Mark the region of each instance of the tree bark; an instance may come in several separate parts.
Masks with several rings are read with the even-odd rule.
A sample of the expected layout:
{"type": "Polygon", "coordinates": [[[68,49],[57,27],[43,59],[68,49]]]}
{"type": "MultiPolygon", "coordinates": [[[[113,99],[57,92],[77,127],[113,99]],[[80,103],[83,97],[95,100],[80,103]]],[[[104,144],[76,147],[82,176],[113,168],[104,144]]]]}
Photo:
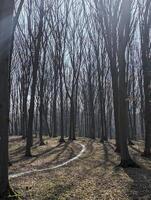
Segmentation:
{"type": "Polygon", "coordinates": [[[10,47],[12,36],[12,29],[14,2],[13,0],[3,0],[1,1],[0,12],[0,197],[3,197],[4,194],[7,194],[9,188],[8,173],[8,139],[9,119],[9,65],[10,51],[11,45],[10,47]]]}
{"type": "Polygon", "coordinates": [[[26,152],[26,156],[31,156],[31,148],[33,141],[32,131],[33,129],[34,111],[35,105],[35,97],[37,81],[37,73],[39,65],[39,60],[41,49],[40,51],[42,41],[43,31],[42,33],[43,27],[43,17],[44,13],[43,9],[43,1],[41,0],[41,4],[40,17],[38,26],[38,30],[37,39],[35,45],[35,52],[33,60],[33,71],[32,75],[33,81],[32,79],[31,94],[30,102],[29,113],[28,127],[27,136],[26,152]]]}

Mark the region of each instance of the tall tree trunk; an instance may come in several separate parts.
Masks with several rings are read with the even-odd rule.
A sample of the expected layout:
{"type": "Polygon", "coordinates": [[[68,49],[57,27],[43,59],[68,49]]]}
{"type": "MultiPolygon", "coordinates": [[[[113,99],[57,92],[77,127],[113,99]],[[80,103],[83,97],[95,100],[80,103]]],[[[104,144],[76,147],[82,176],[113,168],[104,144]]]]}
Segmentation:
{"type": "Polygon", "coordinates": [[[128,147],[128,143],[127,145],[128,139],[128,112],[126,99],[127,97],[127,91],[125,79],[125,69],[126,64],[123,58],[124,57],[124,53],[119,59],[120,62],[118,63],[120,64],[119,71],[119,119],[120,137],[120,146],[121,162],[120,166],[125,167],[133,166],[134,163],[133,162],[129,154],[128,147]]]}
{"type": "Polygon", "coordinates": [[[64,137],[64,114],[63,99],[63,86],[62,75],[62,71],[60,68],[60,74],[59,72],[60,78],[60,110],[61,108],[60,116],[60,120],[61,126],[60,124],[61,137],[59,141],[61,142],[59,143],[61,143],[65,142],[64,137]]]}
{"type": "Polygon", "coordinates": [[[58,80],[57,75],[56,73],[58,72],[55,72],[54,88],[54,92],[53,105],[53,137],[57,137],[57,114],[56,109],[57,111],[56,105],[57,107],[57,101],[56,103],[57,99],[57,78],[58,80]]]}
{"type": "Polygon", "coordinates": [[[150,66],[149,66],[147,71],[146,67],[145,66],[144,75],[144,85],[145,101],[145,146],[144,155],[147,156],[151,156],[151,150],[150,152],[151,144],[151,73],[150,66]]]}
{"type": "MultiPolygon", "coordinates": [[[[40,75],[40,93],[39,97],[40,95],[40,100],[39,113],[39,117],[40,127],[39,134],[40,146],[45,145],[44,141],[43,140],[43,123],[44,111],[43,113],[44,109],[44,101],[43,103],[44,99],[43,101],[44,95],[44,78],[45,62],[45,58],[46,60],[45,55],[46,54],[44,51],[44,55],[43,59],[44,59],[40,75]]],[[[46,120],[47,122],[47,117],[46,120]]]]}
{"type": "Polygon", "coordinates": [[[8,173],[8,139],[9,119],[9,65],[10,51],[10,47],[12,36],[12,21],[13,17],[14,1],[12,0],[3,0],[1,1],[0,12],[0,198],[1,196],[2,198],[5,193],[7,194],[9,188],[8,173]]]}
{"type": "Polygon", "coordinates": [[[22,133],[23,139],[25,139],[27,134],[27,122],[28,118],[27,115],[28,117],[27,112],[27,91],[26,94],[24,92],[23,101],[23,128],[22,133]]]}
{"type": "Polygon", "coordinates": [[[26,156],[29,156],[30,158],[31,154],[31,149],[33,141],[32,131],[33,129],[34,112],[35,102],[35,94],[36,88],[37,74],[37,66],[34,67],[34,68],[36,67],[36,69],[33,70],[33,81],[31,91],[31,95],[30,104],[29,113],[28,126],[27,137],[26,152],[26,156]]]}
{"type": "Polygon", "coordinates": [[[139,76],[139,83],[140,93],[141,101],[140,116],[141,130],[141,135],[143,140],[145,135],[144,132],[144,102],[143,87],[143,83],[142,85],[143,81],[142,74],[140,71],[139,76]]]}
{"type": "Polygon", "coordinates": [[[150,152],[151,144],[151,71],[150,52],[151,54],[150,44],[151,40],[150,39],[151,25],[150,27],[151,15],[151,1],[149,0],[147,0],[144,5],[144,11],[143,20],[140,22],[142,23],[140,29],[141,27],[141,34],[142,49],[141,47],[142,53],[142,60],[144,84],[145,105],[145,144],[144,155],[148,157],[149,156],[151,156],[151,150],[150,152]]]}
{"type": "Polygon", "coordinates": [[[44,117],[43,108],[43,97],[44,96],[40,97],[40,101],[39,114],[39,120],[40,124],[39,133],[39,142],[40,146],[44,145],[43,136],[43,115],[44,117]]]}
{"type": "Polygon", "coordinates": [[[135,76],[134,65],[132,68],[132,73],[133,81],[132,86],[133,84],[133,138],[135,141],[137,136],[136,121],[136,107],[135,92],[135,76]]]}
{"type": "Polygon", "coordinates": [[[39,65],[40,54],[41,50],[40,51],[42,41],[43,31],[43,27],[44,7],[44,2],[41,0],[40,13],[40,17],[38,27],[38,32],[35,44],[35,52],[33,60],[33,71],[32,75],[33,81],[32,79],[31,94],[30,102],[29,113],[28,127],[27,136],[26,152],[26,156],[31,156],[31,148],[33,141],[32,131],[33,127],[34,112],[35,104],[35,97],[37,81],[37,73],[39,65]]]}
{"type": "Polygon", "coordinates": [[[116,67],[116,65],[115,65],[111,67],[112,80],[113,94],[113,98],[114,112],[115,128],[115,133],[116,145],[116,149],[115,151],[119,153],[120,151],[120,138],[119,140],[120,136],[119,123],[119,109],[118,105],[119,107],[118,96],[119,95],[118,92],[119,92],[118,89],[118,75],[117,71],[114,70],[116,69],[112,69],[116,67]]]}
{"type": "Polygon", "coordinates": [[[71,140],[72,142],[73,138],[74,126],[74,102],[73,97],[71,97],[70,102],[70,123],[69,136],[69,140],[71,140]]]}

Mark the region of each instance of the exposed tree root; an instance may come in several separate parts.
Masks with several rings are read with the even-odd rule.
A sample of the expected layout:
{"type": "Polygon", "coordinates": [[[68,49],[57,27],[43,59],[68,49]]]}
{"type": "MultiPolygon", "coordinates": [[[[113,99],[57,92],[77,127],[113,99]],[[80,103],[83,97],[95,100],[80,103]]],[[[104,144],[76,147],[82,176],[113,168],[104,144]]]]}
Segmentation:
{"type": "Polygon", "coordinates": [[[60,138],[59,143],[65,143],[65,140],[62,138],[60,138]]]}
{"type": "Polygon", "coordinates": [[[46,145],[42,140],[39,145],[42,146],[46,145]]]}
{"type": "Polygon", "coordinates": [[[128,142],[128,145],[133,146],[135,145],[130,139],[128,142]]]}
{"type": "Polygon", "coordinates": [[[142,157],[151,158],[151,152],[149,151],[144,151],[141,155],[142,157]]]}
{"type": "Polygon", "coordinates": [[[100,143],[104,144],[104,140],[102,139],[101,138],[100,143]]]}
{"type": "Polygon", "coordinates": [[[115,152],[116,153],[120,154],[120,148],[118,147],[116,147],[115,152]]]}
{"type": "Polygon", "coordinates": [[[75,139],[77,138],[68,138],[68,141],[72,142],[77,140],[75,139]]]}
{"type": "Polygon", "coordinates": [[[7,191],[0,196],[0,199],[3,200],[19,200],[19,196],[18,193],[17,193],[9,186],[8,185],[7,191]]]}
{"type": "Polygon", "coordinates": [[[32,158],[33,157],[31,153],[26,152],[25,155],[25,157],[32,158]]]}
{"type": "Polygon", "coordinates": [[[117,166],[124,168],[140,168],[140,166],[131,159],[127,160],[121,160],[121,163],[117,166]]]}

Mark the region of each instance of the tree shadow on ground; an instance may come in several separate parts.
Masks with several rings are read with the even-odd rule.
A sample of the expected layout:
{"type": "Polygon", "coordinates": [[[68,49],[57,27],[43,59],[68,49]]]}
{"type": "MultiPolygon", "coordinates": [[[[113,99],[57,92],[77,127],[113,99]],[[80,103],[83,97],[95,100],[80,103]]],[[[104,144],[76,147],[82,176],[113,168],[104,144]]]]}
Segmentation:
{"type": "Polygon", "coordinates": [[[59,152],[53,160],[59,160],[60,156],[68,149],[66,148],[69,148],[68,150],[70,150],[70,152],[69,159],[70,159],[74,156],[75,156],[74,150],[73,150],[71,146],[70,149],[69,147],[70,143],[71,142],[69,142],[65,144],[63,149],[59,152]]]}
{"type": "Polygon", "coordinates": [[[108,143],[108,147],[109,145],[111,149],[115,152],[116,146],[115,144],[109,141],[106,143],[108,143]]]}
{"type": "Polygon", "coordinates": [[[131,180],[132,178],[132,183],[129,184],[131,184],[130,187],[128,194],[128,195],[130,198],[131,199],[143,199],[150,200],[151,198],[151,170],[145,169],[146,168],[134,169],[130,168],[128,169],[124,169],[124,172],[128,175],[131,180]]]}
{"type": "Polygon", "coordinates": [[[16,154],[19,154],[24,153],[25,149],[25,146],[20,146],[11,152],[10,153],[11,156],[16,156],[16,154]]]}
{"type": "Polygon", "coordinates": [[[93,156],[94,152],[95,154],[94,150],[94,146],[95,140],[91,139],[90,138],[87,142],[86,140],[86,146],[85,144],[86,148],[86,151],[84,155],[81,159],[86,159],[92,156],[93,156]]]}
{"type": "Polygon", "coordinates": [[[49,166],[53,164],[54,164],[58,165],[67,161],[68,160],[69,160],[75,156],[76,156],[76,155],[72,147],[69,146],[71,142],[66,142],[68,143],[64,143],[64,145],[62,149],[60,149],[60,150],[53,159],[50,160],[52,161],[45,162],[45,166],[49,166]],[[69,152],[68,151],[69,156],[68,154],[67,159],[66,157],[62,157],[62,155],[68,150],[69,152]]]}
{"type": "Polygon", "coordinates": [[[24,153],[25,149],[25,147],[21,147],[14,151],[12,151],[14,152],[10,154],[11,156],[11,160],[12,164],[18,163],[18,162],[27,160],[31,160],[31,164],[33,162],[40,157],[45,156],[49,153],[50,154],[52,154],[60,151],[60,147],[61,148],[63,147],[59,144],[61,143],[58,144],[55,146],[45,150],[45,151],[42,152],[38,154],[36,154],[29,158],[30,157],[25,157],[24,153]]]}
{"type": "Polygon", "coordinates": [[[59,144],[55,145],[57,146],[51,147],[48,149],[47,149],[44,151],[40,153],[36,154],[34,154],[34,158],[35,157],[31,162],[33,162],[38,159],[38,158],[43,157],[43,158],[49,155],[56,154],[58,152],[60,152],[60,149],[64,148],[64,144],[57,143],[59,144]]]}
{"type": "Polygon", "coordinates": [[[116,166],[117,163],[112,160],[111,157],[112,156],[113,158],[112,154],[115,154],[113,146],[108,142],[104,142],[106,143],[103,143],[104,159],[104,160],[102,164],[105,166],[103,167],[108,167],[106,166],[111,165],[116,166]]]}
{"type": "MultiPolygon", "coordinates": [[[[74,147],[68,145],[72,144],[72,142],[68,141],[66,143],[60,144],[60,143],[55,146],[48,149],[44,151],[39,154],[38,154],[31,158],[30,159],[23,156],[20,158],[12,162],[15,163],[19,163],[17,162],[21,161],[19,164],[20,168],[25,168],[27,165],[27,167],[32,166],[35,161],[39,159],[40,159],[41,164],[39,165],[35,165],[33,166],[37,168],[35,169],[40,169],[47,168],[53,165],[57,165],[61,164],[74,157],[75,155],[76,157],[76,151],[75,153],[74,147]],[[49,157],[52,155],[54,155],[52,159],[49,159],[49,157]],[[45,159],[46,157],[46,159],[44,162],[41,160],[45,159]],[[48,156],[48,160],[47,159],[48,156]]],[[[13,165],[14,167],[16,166],[14,165],[13,165]]]]}
{"type": "Polygon", "coordinates": [[[19,142],[23,140],[22,137],[23,136],[10,136],[9,138],[9,142],[19,142]]]}
{"type": "Polygon", "coordinates": [[[129,147],[136,152],[140,154],[144,153],[139,149],[134,146],[130,145],[129,147]]]}
{"type": "Polygon", "coordinates": [[[49,200],[47,199],[52,200],[56,200],[60,199],[61,196],[61,199],[64,195],[65,194],[70,191],[72,190],[70,189],[74,186],[72,185],[58,185],[53,188],[54,192],[51,194],[50,195],[48,194],[46,198],[43,199],[45,200],[49,200]]]}
{"type": "MultiPolygon", "coordinates": [[[[94,149],[95,143],[94,145],[95,141],[93,140],[89,140],[86,146],[87,151],[86,151],[85,155],[80,158],[80,159],[86,167],[81,171],[81,175],[83,176],[83,179],[90,175],[91,173],[92,175],[97,168],[101,170],[102,165],[105,170],[105,172],[108,167],[112,167],[112,168],[118,164],[115,162],[114,161],[111,156],[112,156],[112,149],[107,142],[103,144],[97,143],[98,146],[96,147],[100,149],[100,153],[103,152],[103,153],[100,157],[100,154],[96,157],[95,153],[99,151],[95,148],[94,149]]],[[[101,173],[101,177],[103,177],[104,176],[106,172],[101,173]]],[[[114,151],[113,152],[114,154],[114,151]]]]}

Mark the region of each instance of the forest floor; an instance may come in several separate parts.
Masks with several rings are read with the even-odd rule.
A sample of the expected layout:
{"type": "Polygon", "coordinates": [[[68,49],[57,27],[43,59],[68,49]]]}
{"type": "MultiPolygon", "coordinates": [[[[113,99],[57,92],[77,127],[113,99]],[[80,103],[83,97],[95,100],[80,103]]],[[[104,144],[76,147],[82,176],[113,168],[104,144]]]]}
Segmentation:
{"type": "MultiPolygon", "coordinates": [[[[14,191],[17,191],[20,200],[138,200],[151,200],[151,160],[140,156],[143,149],[143,145],[141,141],[136,142],[134,146],[129,147],[132,158],[141,166],[137,169],[129,168],[131,169],[124,169],[117,167],[120,161],[119,156],[114,151],[115,148],[113,140],[102,144],[97,140],[96,141],[88,139],[78,138],[78,142],[86,146],[86,150],[81,157],[65,166],[59,168],[38,173],[34,173],[9,180],[14,191]]],[[[10,174],[18,173],[35,169],[42,169],[60,164],[78,155],[81,150],[81,146],[76,143],[77,142],[72,143],[58,144],[58,138],[54,139],[45,139],[46,146],[39,146],[35,139],[32,151],[34,157],[30,158],[24,157],[25,143],[21,138],[14,138],[10,140],[10,159],[13,165],[9,169],[10,174]]]]}

